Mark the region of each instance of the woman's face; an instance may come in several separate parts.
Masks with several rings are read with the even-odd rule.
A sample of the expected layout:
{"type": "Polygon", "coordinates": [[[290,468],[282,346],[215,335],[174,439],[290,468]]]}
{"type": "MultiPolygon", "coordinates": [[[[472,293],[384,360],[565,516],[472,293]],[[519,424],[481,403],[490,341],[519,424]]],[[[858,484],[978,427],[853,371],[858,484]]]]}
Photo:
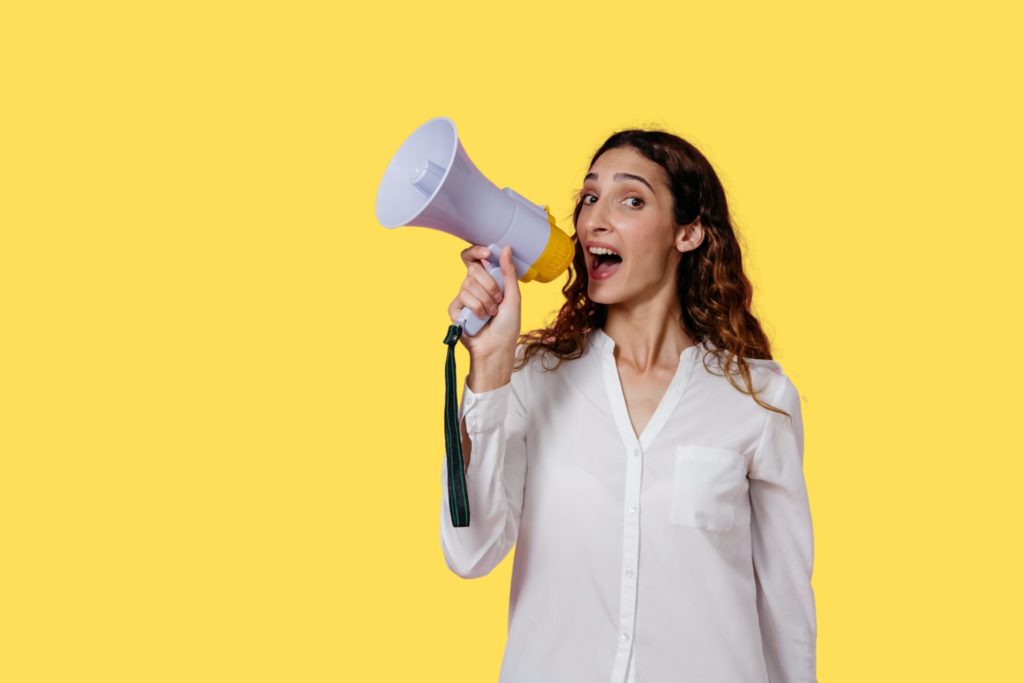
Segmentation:
{"type": "Polygon", "coordinates": [[[593,302],[607,304],[652,299],[668,288],[675,297],[675,274],[682,250],[693,248],[692,242],[682,242],[682,229],[675,225],[673,214],[673,199],[664,169],[631,147],[609,149],[595,161],[586,175],[581,193],[582,206],[576,223],[577,237],[583,249],[588,271],[588,296],[593,302]],[[592,252],[600,245],[609,248],[621,258],[601,256],[592,252]]]}

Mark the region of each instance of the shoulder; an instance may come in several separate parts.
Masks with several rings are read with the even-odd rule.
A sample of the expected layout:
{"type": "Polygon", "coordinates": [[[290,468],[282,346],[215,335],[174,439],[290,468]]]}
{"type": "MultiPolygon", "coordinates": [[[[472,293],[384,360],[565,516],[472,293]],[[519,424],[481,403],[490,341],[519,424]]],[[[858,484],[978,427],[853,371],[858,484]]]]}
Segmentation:
{"type": "Polygon", "coordinates": [[[587,346],[578,355],[574,353],[563,356],[539,344],[517,343],[515,351],[515,360],[513,378],[524,390],[531,388],[535,396],[551,393],[566,382],[578,382],[581,375],[592,375],[597,369],[593,363],[595,355],[587,346]]]}
{"type": "MultiPolygon", "coordinates": [[[[797,389],[781,363],[776,360],[744,357],[754,388],[762,400],[777,407],[784,407],[780,404],[792,404],[793,400],[799,401],[797,389]]],[[[720,358],[716,355],[717,348],[707,343],[696,358],[697,365],[706,367],[707,373],[718,378],[721,383],[730,384],[725,375],[725,362],[728,357],[732,361],[728,363],[733,380],[743,386],[743,379],[734,357],[726,355],[720,358]]],[[[759,411],[772,412],[758,405],[759,411]]],[[[730,386],[734,392],[738,393],[730,386]]]]}
{"type": "Polygon", "coordinates": [[[520,343],[515,346],[515,361],[517,366],[521,366],[521,371],[536,374],[542,372],[547,373],[567,367],[580,360],[586,355],[589,347],[584,348],[577,354],[562,356],[541,344],[535,343],[520,343]],[[529,355],[527,351],[527,347],[534,347],[529,350],[529,355]],[[524,361],[528,354],[529,358],[524,361]]]}
{"type": "MultiPolygon", "coordinates": [[[[738,366],[734,355],[726,350],[720,349],[710,342],[706,341],[698,345],[697,360],[720,371],[724,369],[724,365],[729,361],[730,371],[738,373],[738,366]]],[[[745,357],[743,359],[752,374],[769,379],[785,376],[785,372],[781,364],[777,360],[745,357]]]]}
{"type": "Polygon", "coordinates": [[[526,389],[529,384],[529,377],[535,373],[536,361],[535,357],[526,358],[527,344],[521,343],[517,343],[515,348],[514,359],[514,368],[512,374],[512,383],[525,397],[526,389]]]}

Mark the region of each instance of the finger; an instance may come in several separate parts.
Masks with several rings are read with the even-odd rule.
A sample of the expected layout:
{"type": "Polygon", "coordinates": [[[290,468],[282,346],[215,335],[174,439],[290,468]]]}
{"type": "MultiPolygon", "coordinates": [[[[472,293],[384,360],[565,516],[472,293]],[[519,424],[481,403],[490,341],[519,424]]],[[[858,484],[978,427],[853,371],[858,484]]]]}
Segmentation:
{"type": "Polygon", "coordinates": [[[495,302],[500,302],[501,298],[501,289],[498,284],[490,274],[486,271],[484,267],[477,263],[471,263],[468,267],[469,275],[477,282],[481,285],[495,302]]]}
{"type": "Polygon", "coordinates": [[[480,283],[468,276],[463,285],[463,289],[468,291],[487,308],[488,314],[492,315],[496,315],[497,311],[497,302],[494,301],[494,297],[487,292],[480,283]]]}
{"type": "Polygon", "coordinates": [[[487,259],[490,254],[488,247],[480,245],[471,245],[459,253],[463,261],[467,264],[478,261],[487,259]]]}
{"type": "Polygon", "coordinates": [[[470,308],[477,316],[482,318],[490,315],[486,310],[482,303],[471,293],[464,289],[460,291],[460,300],[464,306],[470,308]]]}
{"type": "Polygon", "coordinates": [[[513,297],[517,297],[519,293],[518,284],[518,278],[511,256],[511,247],[507,246],[502,251],[499,261],[504,279],[504,292],[505,298],[513,297]]]}
{"type": "Polygon", "coordinates": [[[461,297],[458,295],[450,302],[448,309],[449,317],[453,323],[457,323],[462,309],[461,297]]]}

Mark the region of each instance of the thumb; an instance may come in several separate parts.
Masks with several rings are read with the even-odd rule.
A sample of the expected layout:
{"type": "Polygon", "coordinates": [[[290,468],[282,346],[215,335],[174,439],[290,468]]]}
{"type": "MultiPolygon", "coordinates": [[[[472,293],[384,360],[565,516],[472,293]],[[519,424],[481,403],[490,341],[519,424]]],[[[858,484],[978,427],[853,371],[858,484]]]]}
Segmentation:
{"type": "Polygon", "coordinates": [[[518,279],[512,259],[510,246],[505,246],[502,251],[499,260],[504,278],[504,283],[503,298],[519,295],[518,279]]]}

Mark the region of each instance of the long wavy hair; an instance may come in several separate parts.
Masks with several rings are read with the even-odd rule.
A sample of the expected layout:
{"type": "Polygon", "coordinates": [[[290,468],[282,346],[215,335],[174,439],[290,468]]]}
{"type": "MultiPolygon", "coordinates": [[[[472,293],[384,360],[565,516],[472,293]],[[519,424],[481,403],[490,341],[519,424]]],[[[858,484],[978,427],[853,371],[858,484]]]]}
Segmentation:
{"type": "MultiPolygon", "coordinates": [[[[711,164],[700,151],[684,139],[663,130],[626,129],[612,134],[592,156],[591,167],[606,150],[630,146],[665,170],[674,201],[674,220],[679,225],[688,225],[699,217],[706,236],[696,249],[682,253],[676,274],[677,292],[682,310],[680,323],[695,342],[710,341],[716,348],[711,349],[730,384],[762,406],[775,412],[790,414],[761,400],[754,389],[747,359],[772,360],[770,344],[757,318],[751,313],[752,285],[743,272],[741,250],[732,226],[724,189],[711,164]],[[735,374],[742,376],[744,388],[735,381],[735,374]]],[[[516,369],[524,367],[532,356],[541,351],[557,358],[556,369],[565,361],[581,357],[588,346],[590,332],[605,325],[608,306],[591,300],[588,296],[588,276],[583,249],[574,231],[575,254],[562,290],[566,300],[551,325],[519,334],[518,341],[524,348],[515,365],[516,369]]],[[[582,206],[583,192],[577,190],[572,220],[575,229],[582,206]]],[[[712,372],[704,358],[704,367],[712,372]]]]}

